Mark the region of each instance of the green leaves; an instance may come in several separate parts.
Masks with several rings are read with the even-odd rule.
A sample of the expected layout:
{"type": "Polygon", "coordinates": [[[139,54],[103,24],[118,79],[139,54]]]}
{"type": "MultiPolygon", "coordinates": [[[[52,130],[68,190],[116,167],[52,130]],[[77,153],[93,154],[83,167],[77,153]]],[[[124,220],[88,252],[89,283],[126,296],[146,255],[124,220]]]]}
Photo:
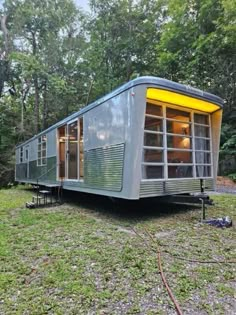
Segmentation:
{"type": "MultiPolygon", "coordinates": [[[[0,92],[3,88],[3,81],[5,81],[5,88],[1,101],[7,104],[15,114],[13,125],[11,117],[4,117],[4,123],[21,135],[21,139],[28,138],[36,132],[35,127],[43,129],[110,91],[121,84],[141,75],[155,75],[194,86],[221,96],[225,101],[223,121],[229,123],[232,130],[235,130],[236,92],[235,82],[236,78],[235,58],[236,44],[236,6],[234,0],[190,0],[138,0],[94,0],[90,1],[91,12],[86,14],[76,8],[73,0],[24,0],[20,1],[5,0],[2,12],[7,16],[6,25],[8,32],[8,48],[7,59],[4,50],[6,39],[0,30],[0,92]],[[8,88],[15,88],[14,96],[9,96],[8,88]]],[[[223,151],[232,146],[232,139],[223,137],[227,143],[221,146],[223,151]]],[[[4,129],[0,125],[0,131],[4,129]]]]}

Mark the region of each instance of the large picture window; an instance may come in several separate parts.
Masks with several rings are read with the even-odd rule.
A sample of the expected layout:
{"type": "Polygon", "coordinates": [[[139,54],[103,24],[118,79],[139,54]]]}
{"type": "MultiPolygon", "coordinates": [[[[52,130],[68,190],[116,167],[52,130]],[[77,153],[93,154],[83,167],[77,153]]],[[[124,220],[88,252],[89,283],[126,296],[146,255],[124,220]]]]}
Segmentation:
{"type": "Polygon", "coordinates": [[[46,135],[43,135],[38,138],[38,155],[37,164],[38,166],[42,166],[47,164],[46,154],[47,146],[47,139],[46,135]]]}
{"type": "Polygon", "coordinates": [[[147,101],[144,128],[144,140],[142,166],[142,179],[185,178],[198,178],[211,177],[211,167],[212,169],[211,158],[210,119],[208,114],[201,114],[196,111],[188,109],[184,110],[156,101],[152,103],[152,101],[147,101]]]}
{"type": "Polygon", "coordinates": [[[143,153],[142,172],[142,176],[144,179],[157,178],[164,178],[164,165],[163,134],[164,136],[163,127],[163,111],[162,106],[154,105],[147,102],[146,110],[144,132],[144,142],[143,153]]]}

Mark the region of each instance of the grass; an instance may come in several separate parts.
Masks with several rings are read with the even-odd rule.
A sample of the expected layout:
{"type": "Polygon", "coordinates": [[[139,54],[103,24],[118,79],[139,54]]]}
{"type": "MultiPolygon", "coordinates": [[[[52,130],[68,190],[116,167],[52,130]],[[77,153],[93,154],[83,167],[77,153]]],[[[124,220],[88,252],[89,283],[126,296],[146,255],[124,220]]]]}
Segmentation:
{"type": "MultiPolygon", "coordinates": [[[[23,205],[31,199],[32,191],[26,187],[19,187],[8,190],[0,190],[0,314],[145,314],[174,314],[174,308],[163,286],[158,272],[156,250],[160,247],[164,273],[173,292],[185,314],[230,314],[234,312],[235,276],[235,264],[203,263],[191,262],[183,259],[207,261],[229,261],[236,260],[235,247],[235,228],[221,229],[198,223],[202,213],[199,208],[180,206],[166,206],[145,201],[137,203],[125,203],[121,205],[114,205],[104,198],[73,193],[69,197],[70,202],[58,207],[28,210],[23,205]],[[148,230],[155,242],[155,244],[146,232],[148,230]]],[[[236,196],[232,195],[214,195],[215,206],[207,208],[207,217],[216,217],[228,215],[235,220],[236,196]]]]}

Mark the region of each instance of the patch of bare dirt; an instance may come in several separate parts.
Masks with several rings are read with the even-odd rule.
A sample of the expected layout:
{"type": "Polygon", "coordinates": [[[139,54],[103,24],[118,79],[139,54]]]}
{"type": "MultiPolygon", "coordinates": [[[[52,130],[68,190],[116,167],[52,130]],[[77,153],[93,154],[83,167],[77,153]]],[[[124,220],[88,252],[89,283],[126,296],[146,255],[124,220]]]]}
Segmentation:
{"type": "Polygon", "coordinates": [[[227,193],[232,193],[236,194],[236,183],[232,180],[227,177],[222,176],[218,176],[217,178],[216,189],[218,192],[227,193]]]}

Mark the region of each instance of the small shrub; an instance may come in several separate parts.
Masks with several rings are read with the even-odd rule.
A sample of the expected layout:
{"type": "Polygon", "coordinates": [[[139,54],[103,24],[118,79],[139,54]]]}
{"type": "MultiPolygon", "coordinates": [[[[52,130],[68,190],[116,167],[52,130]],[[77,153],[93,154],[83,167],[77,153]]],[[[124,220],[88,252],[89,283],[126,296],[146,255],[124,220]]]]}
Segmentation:
{"type": "Polygon", "coordinates": [[[236,182],[236,173],[231,173],[233,174],[229,174],[228,177],[235,182],[236,182]]]}

